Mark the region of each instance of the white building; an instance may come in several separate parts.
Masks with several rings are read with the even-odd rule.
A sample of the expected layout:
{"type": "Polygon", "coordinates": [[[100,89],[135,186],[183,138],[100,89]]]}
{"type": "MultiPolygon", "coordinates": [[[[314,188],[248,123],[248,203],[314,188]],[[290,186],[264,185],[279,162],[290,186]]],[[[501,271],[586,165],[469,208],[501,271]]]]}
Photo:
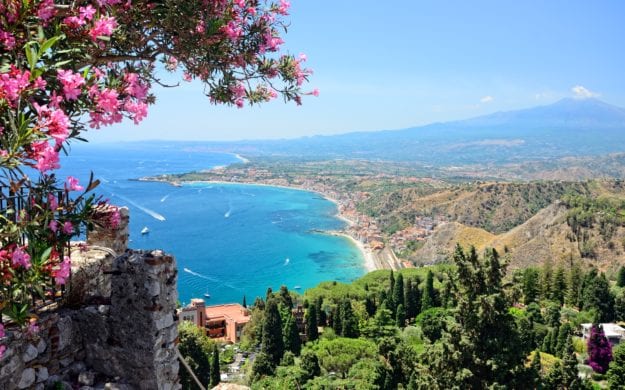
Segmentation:
{"type": "MultiPolygon", "coordinates": [[[[614,346],[625,340],[625,328],[613,323],[601,323],[605,336],[611,344],[613,346],[614,346]]],[[[592,323],[584,323],[586,324],[581,324],[582,330],[583,339],[586,340],[590,337],[590,332],[592,327],[592,323]]]]}

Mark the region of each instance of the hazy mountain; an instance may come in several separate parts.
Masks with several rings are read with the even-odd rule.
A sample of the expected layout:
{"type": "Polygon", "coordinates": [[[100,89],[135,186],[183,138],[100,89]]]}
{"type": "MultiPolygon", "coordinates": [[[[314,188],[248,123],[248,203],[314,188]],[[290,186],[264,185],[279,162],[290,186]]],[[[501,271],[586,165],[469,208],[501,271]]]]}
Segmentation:
{"type": "Polygon", "coordinates": [[[521,110],[496,113],[466,120],[428,125],[400,130],[369,132],[359,132],[330,136],[318,136],[287,140],[238,142],[234,143],[211,143],[212,148],[232,150],[253,155],[275,155],[317,158],[360,158],[418,162],[435,165],[497,164],[522,162],[530,160],[559,158],[567,156],[588,156],[625,151],[625,109],[594,99],[564,99],[550,105],[521,110]]]}

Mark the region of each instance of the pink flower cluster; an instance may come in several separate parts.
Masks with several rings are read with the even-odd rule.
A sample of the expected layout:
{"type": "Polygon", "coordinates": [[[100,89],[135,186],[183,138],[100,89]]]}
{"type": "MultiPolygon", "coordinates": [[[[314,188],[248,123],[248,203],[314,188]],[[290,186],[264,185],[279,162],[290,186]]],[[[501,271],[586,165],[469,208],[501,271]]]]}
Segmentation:
{"type": "Polygon", "coordinates": [[[30,256],[25,250],[25,246],[15,247],[12,252],[11,257],[11,265],[16,268],[20,267],[24,269],[29,269],[31,266],[30,260],[30,256]]]}
{"type": "Polygon", "coordinates": [[[52,270],[52,277],[54,278],[57,285],[65,285],[67,280],[70,276],[71,270],[71,260],[68,256],[64,256],[64,260],[58,264],[58,266],[52,270]]]}
{"type": "Polygon", "coordinates": [[[76,100],[79,96],[81,92],[81,88],[85,83],[85,79],[78,73],[76,73],[71,70],[66,70],[60,69],[57,74],[57,78],[61,83],[63,87],[63,91],[65,98],[69,101],[76,100]]]}

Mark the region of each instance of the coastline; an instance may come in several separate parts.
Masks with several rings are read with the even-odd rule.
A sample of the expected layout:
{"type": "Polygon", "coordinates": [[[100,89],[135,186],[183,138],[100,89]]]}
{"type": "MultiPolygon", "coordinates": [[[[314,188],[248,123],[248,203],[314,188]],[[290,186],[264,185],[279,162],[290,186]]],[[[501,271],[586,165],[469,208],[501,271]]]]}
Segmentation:
{"type": "MultiPolygon", "coordinates": [[[[250,185],[279,188],[302,191],[318,194],[323,198],[335,204],[337,210],[335,217],[343,221],[350,227],[356,224],[340,212],[339,201],[325,194],[315,190],[292,186],[279,185],[249,182],[237,182],[213,180],[174,181],[170,180],[161,180],[155,179],[151,180],[144,178],[139,178],[138,181],[158,181],[168,183],[174,186],[179,186],[183,184],[214,184],[237,185],[250,185]]],[[[390,264],[385,264],[386,262],[381,260],[369,247],[351,235],[347,228],[340,231],[323,231],[323,233],[343,237],[350,241],[360,252],[363,258],[363,266],[367,273],[372,271],[384,269],[393,269],[390,264]]],[[[239,158],[248,162],[245,158],[235,155],[239,158]]]]}

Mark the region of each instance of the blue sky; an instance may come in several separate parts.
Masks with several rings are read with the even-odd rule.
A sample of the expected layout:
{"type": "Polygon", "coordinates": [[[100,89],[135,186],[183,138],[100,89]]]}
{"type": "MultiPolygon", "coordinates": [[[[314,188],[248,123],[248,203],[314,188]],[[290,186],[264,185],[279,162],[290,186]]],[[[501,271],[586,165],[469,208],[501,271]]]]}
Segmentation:
{"type": "Polygon", "coordinates": [[[613,104],[625,107],[625,52],[622,41],[625,36],[625,1],[553,0],[549,1],[451,0],[422,1],[412,0],[387,2],[367,0],[291,0],[291,26],[285,38],[287,50],[295,54],[306,53],[315,72],[311,79],[310,88],[319,87],[320,97],[306,97],[302,107],[277,101],[257,107],[240,109],[214,106],[203,96],[201,84],[191,83],[172,89],[156,88],[157,104],[151,107],[149,117],[139,127],[128,122],[91,133],[87,137],[94,142],[149,139],[222,140],[273,138],[288,138],[309,135],[404,128],[433,122],[467,118],[489,113],[547,104],[575,95],[594,96],[613,104]]]}

